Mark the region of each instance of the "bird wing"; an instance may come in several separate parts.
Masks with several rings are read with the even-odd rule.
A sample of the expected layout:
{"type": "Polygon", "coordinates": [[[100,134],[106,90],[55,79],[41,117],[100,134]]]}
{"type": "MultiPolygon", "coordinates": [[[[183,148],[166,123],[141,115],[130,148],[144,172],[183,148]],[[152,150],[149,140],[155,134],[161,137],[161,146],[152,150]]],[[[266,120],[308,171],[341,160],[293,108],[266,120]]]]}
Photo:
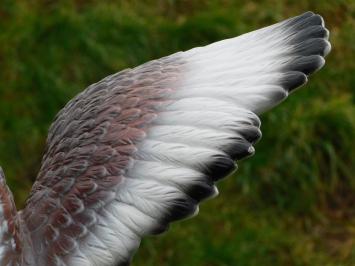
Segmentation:
{"type": "Polygon", "coordinates": [[[128,265],[143,236],[163,232],[170,222],[196,214],[199,202],[218,193],[214,183],[235,169],[235,161],[252,154],[254,150],[252,145],[261,137],[259,114],[281,102],[293,90],[307,81],[307,76],[323,66],[325,56],[330,50],[327,31],[321,16],[308,12],[302,15],[244,35],[187,51],[174,54],[110,76],[90,86],[67,104],[59,113],[49,131],[46,150],[40,171],[26,206],[21,215],[30,236],[33,256],[24,256],[27,265],[98,265],[102,266],[128,265]]]}
{"type": "Polygon", "coordinates": [[[2,169],[0,166],[0,265],[16,265],[18,262],[18,256],[21,252],[21,245],[19,237],[19,224],[18,220],[16,207],[13,198],[13,196],[6,183],[4,174],[2,169]]]}

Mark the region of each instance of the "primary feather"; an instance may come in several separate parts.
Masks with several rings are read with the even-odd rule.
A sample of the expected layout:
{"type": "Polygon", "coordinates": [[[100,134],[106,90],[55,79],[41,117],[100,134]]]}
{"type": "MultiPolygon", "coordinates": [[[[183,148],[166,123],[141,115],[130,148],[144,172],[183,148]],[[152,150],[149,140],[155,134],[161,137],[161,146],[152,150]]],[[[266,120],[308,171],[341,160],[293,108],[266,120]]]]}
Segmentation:
{"type": "Polygon", "coordinates": [[[325,57],[329,52],[328,32],[321,17],[311,12],[244,35],[172,55],[110,76],[90,86],[66,105],[59,113],[49,131],[46,150],[40,171],[24,210],[16,214],[11,195],[4,182],[0,191],[0,214],[3,221],[0,232],[1,247],[0,251],[1,265],[98,266],[128,265],[143,236],[163,232],[170,222],[197,214],[199,202],[218,193],[215,183],[235,169],[235,161],[255,153],[253,145],[261,136],[258,114],[274,106],[287,97],[289,93],[306,82],[308,76],[323,66],[325,57]],[[12,227],[3,224],[11,223],[12,227]]]}

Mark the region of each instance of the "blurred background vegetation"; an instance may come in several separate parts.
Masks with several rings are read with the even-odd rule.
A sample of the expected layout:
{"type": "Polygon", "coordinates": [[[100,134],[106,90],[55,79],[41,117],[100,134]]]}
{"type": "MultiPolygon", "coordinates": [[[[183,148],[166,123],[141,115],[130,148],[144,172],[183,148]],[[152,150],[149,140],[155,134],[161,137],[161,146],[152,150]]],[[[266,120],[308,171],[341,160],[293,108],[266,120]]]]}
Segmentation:
{"type": "Polygon", "coordinates": [[[116,1],[82,0],[68,1],[28,1],[0,0],[0,163],[3,167],[19,208],[23,205],[39,168],[48,127],[57,111],[72,97],[87,86],[113,72],[179,51],[235,36],[310,10],[322,14],[330,31],[333,49],[324,68],[312,78],[306,87],[298,91],[283,104],[263,117],[263,139],[256,147],[256,156],[239,163],[239,172],[220,183],[220,197],[202,204],[199,217],[172,225],[168,233],[159,237],[145,238],[132,265],[196,265],[211,266],[234,265],[289,265],[336,266],[355,265],[355,147],[354,143],[355,121],[354,95],[355,79],[355,1],[329,1],[281,0],[263,1],[204,0],[116,1]]]}

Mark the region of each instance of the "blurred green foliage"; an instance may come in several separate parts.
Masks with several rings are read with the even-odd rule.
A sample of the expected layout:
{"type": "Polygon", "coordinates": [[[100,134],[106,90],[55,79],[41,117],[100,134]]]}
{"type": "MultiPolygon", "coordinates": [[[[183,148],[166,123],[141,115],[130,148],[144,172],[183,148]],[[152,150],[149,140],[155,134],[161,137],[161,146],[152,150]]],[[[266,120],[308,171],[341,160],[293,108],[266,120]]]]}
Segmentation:
{"type": "Polygon", "coordinates": [[[120,1],[79,0],[73,1],[20,1],[1,0],[0,8],[0,161],[5,170],[8,182],[14,193],[18,206],[22,207],[39,168],[47,129],[56,113],[74,95],[90,84],[112,73],[127,67],[133,67],[148,60],[241,34],[309,10],[320,13],[324,17],[331,34],[332,52],[328,57],[326,66],[310,80],[306,87],[296,92],[285,103],[263,117],[263,139],[256,147],[256,156],[242,162],[238,172],[220,183],[220,197],[202,204],[199,217],[172,225],[166,235],[144,239],[132,265],[202,265],[207,266],[242,265],[289,265],[336,266],[355,265],[355,147],[354,143],[355,121],[354,95],[355,79],[355,1],[307,1],[303,0],[267,1],[200,0],[120,1]]]}

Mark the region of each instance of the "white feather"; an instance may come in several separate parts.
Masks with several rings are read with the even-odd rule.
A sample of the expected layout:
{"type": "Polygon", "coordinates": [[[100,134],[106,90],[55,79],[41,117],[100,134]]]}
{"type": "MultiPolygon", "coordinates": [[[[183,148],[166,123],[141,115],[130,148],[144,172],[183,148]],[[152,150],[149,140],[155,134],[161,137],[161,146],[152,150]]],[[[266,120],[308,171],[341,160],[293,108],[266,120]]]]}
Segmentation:
{"type": "Polygon", "coordinates": [[[228,144],[232,145],[235,141],[240,135],[237,133],[228,132],[210,128],[201,128],[193,126],[169,125],[164,125],[160,126],[155,126],[151,128],[149,134],[149,138],[152,139],[165,142],[169,142],[180,143],[194,146],[205,147],[213,149],[220,149],[224,146],[228,144]]]}
{"type": "Polygon", "coordinates": [[[186,198],[186,195],[181,192],[180,190],[173,186],[165,185],[156,181],[152,180],[146,180],[143,182],[140,180],[133,179],[128,177],[125,181],[125,185],[120,190],[117,196],[117,200],[119,201],[135,207],[139,210],[147,215],[159,220],[164,216],[164,214],[168,213],[173,204],[177,199],[186,198]]]}
{"type": "Polygon", "coordinates": [[[206,148],[188,145],[177,143],[173,143],[163,142],[149,139],[145,139],[139,149],[138,157],[139,159],[155,161],[161,161],[175,165],[186,166],[198,170],[202,171],[206,169],[208,164],[212,163],[216,158],[228,157],[224,152],[217,150],[206,148]]]}
{"type": "Polygon", "coordinates": [[[176,111],[162,112],[159,116],[155,123],[159,125],[173,125],[188,126],[192,126],[203,129],[205,128],[208,129],[223,130],[227,132],[237,132],[241,129],[246,125],[251,125],[253,121],[248,114],[236,116],[220,111],[209,111],[207,106],[206,110],[194,111],[176,111]]]}

